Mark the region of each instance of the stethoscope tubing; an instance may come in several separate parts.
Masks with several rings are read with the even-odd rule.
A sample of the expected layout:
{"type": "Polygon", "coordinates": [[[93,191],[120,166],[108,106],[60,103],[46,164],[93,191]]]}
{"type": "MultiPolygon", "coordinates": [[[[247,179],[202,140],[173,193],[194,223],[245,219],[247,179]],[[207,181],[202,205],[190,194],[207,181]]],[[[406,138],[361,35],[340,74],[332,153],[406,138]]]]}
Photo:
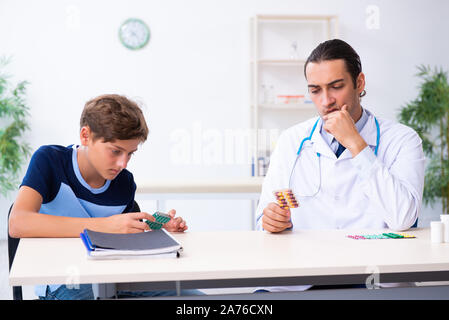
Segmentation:
{"type": "MultiPolygon", "coordinates": [[[[319,122],[320,118],[319,117],[312,128],[310,135],[302,140],[298,149],[297,154],[289,179],[289,189],[291,189],[291,181],[294,171],[295,168],[303,147],[305,141],[311,140],[313,134],[319,122]]],[[[321,154],[317,153],[318,160],[319,164],[319,187],[317,191],[312,195],[297,195],[300,197],[312,197],[316,196],[319,192],[321,188],[321,158],[320,160],[321,154]]],[[[377,136],[376,141],[376,146],[374,152],[375,156],[377,156],[380,138],[380,126],[375,116],[374,118],[376,126],[376,132],[377,136]]]]}

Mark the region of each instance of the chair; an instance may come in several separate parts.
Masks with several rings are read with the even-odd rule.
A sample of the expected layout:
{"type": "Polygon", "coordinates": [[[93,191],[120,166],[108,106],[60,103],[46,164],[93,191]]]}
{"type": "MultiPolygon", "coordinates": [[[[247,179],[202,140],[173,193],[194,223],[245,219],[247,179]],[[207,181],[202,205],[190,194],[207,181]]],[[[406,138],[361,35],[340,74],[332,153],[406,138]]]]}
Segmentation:
{"type": "MultiPolygon", "coordinates": [[[[14,238],[9,235],[9,218],[13,204],[10,207],[8,212],[7,229],[8,240],[7,244],[8,248],[9,266],[9,270],[10,272],[14,259],[20,240],[20,238],[14,238]]],[[[22,287],[20,286],[14,286],[12,287],[13,293],[13,300],[23,300],[22,287]]],[[[140,210],[139,206],[135,200],[134,201],[134,205],[133,210],[130,211],[132,212],[140,212],[140,210]]]]}
{"type": "MultiPolygon", "coordinates": [[[[9,232],[9,218],[11,210],[13,206],[13,204],[12,204],[8,212],[7,229],[8,237],[8,241],[7,246],[8,244],[9,267],[10,272],[11,268],[20,240],[20,238],[14,238],[10,237],[9,232]]],[[[13,300],[22,300],[23,298],[22,291],[22,287],[20,286],[14,286],[12,287],[13,293],[13,300]]]]}
{"type": "Polygon", "coordinates": [[[134,205],[133,210],[129,211],[132,212],[141,212],[140,208],[137,202],[134,200],[134,205]]]}

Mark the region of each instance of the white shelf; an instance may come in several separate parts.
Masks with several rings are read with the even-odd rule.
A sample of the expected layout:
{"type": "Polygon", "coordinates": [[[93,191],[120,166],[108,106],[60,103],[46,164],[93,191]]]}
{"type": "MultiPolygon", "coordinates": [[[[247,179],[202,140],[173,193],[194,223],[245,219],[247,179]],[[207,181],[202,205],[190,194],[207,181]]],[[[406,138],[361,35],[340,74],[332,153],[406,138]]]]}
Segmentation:
{"type": "Polygon", "coordinates": [[[306,60],[300,59],[262,59],[264,60],[259,60],[256,62],[260,65],[271,65],[290,66],[301,66],[305,64],[306,60]]]}
{"type": "Polygon", "coordinates": [[[256,16],[259,21],[281,21],[300,22],[309,21],[307,20],[314,21],[321,21],[325,20],[337,19],[337,16],[329,15],[267,15],[261,14],[263,15],[258,15],[256,16]]]}
{"type": "Polygon", "coordinates": [[[261,177],[244,177],[242,178],[227,178],[205,179],[164,179],[136,180],[137,187],[136,194],[158,194],[158,196],[162,193],[244,193],[260,193],[263,180],[261,177]]]}
{"type": "Polygon", "coordinates": [[[258,107],[263,110],[299,110],[297,111],[306,110],[314,110],[314,106],[313,103],[292,103],[288,104],[259,104],[258,107]]]}

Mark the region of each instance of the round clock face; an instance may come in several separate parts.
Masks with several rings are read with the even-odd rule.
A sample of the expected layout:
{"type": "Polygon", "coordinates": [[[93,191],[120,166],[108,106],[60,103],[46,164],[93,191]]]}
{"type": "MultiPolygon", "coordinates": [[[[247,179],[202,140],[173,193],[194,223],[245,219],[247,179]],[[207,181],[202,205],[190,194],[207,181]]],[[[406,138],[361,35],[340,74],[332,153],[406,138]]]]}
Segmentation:
{"type": "Polygon", "coordinates": [[[141,20],[132,18],[125,21],[121,26],[119,30],[119,36],[121,41],[124,46],[130,49],[134,50],[142,48],[148,43],[150,36],[150,32],[148,26],[141,20]]]}

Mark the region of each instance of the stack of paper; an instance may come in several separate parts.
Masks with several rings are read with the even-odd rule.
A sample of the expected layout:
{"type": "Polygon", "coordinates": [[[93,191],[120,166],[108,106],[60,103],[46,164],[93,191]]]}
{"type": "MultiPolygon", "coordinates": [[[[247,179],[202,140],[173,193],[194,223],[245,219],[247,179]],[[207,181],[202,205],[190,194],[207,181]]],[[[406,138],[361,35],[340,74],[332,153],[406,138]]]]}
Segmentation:
{"type": "Polygon", "coordinates": [[[131,234],[120,234],[97,232],[86,229],[80,236],[87,250],[88,258],[99,259],[129,259],[159,257],[178,257],[182,247],[170,234],[163,229],[131,234]]]}

